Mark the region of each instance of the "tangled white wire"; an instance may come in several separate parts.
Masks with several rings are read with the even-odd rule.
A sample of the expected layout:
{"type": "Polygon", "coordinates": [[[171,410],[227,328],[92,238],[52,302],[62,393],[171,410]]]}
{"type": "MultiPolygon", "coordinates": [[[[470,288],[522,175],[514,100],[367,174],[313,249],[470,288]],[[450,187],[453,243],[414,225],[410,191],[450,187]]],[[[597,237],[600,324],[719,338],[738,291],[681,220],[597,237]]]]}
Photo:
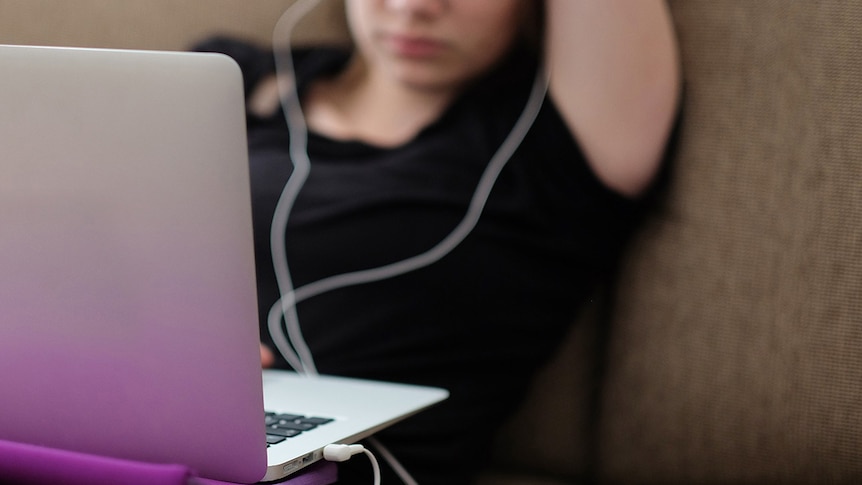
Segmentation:
{"type": "Polygon", "coordinates": [[[461,243],[477,224],[498,176],[527,133],[541,108],[548,86],[548,75],[544,69],[539,68],[525,107],[509,134],[490,160],[480,179],[464,217],[449,235],[428,251],[400,261],[375,268],[350,272],[321,279],[294,289],[286,256],[285,233],[290,213],[297,196],[309,173],[311,166],[307,151],[307,129],[298,96],[291,53],[291,33],[299,20],[315,7],[321,0],[299,0],[286,11],[277,24],[273,40],[277,73],[290,140],[290,153],[294,169],[281,194],[273,218],[270,238],[273,264],[281,298],[273,304],[268,315],[268,327],[274,342],[289,364],[298,372],[313,375],[317,373],[312,354],[303,339],[295,306],[303,300],[340,288],[392,278],[427,266],[441,259],[461,243]],[[286,337],[281,323],[283,317],[287,331],[286,337]]]}
{"type": "MultiPolygon", "coordinates": [[[[296,26],[321,0],[298,0],[277,21],[273,37],[273,49],[275,60],[277,82],[290,138],[290,157],[294,168],[280,195],[273,217],[270,235],[273,266],[281,298],[270,307],[267,318],[269,333],[279,352],[298,373],[313,377],[318,374],[312,354],[303,337],[296,308],[299,302],[339,288],[388,279],[431,265],[448,254],[466,238],[477,224],[499,175],[531,127],[541,108],[548,89],[548,74],[543,65],[538,69],[529,97],[522,112],[510,132],[490,160],[479,181],[463,218],[450,234],[428,251],[400,261],[375,268],[351,272],[324,278],[298,288],[294,287],[286,255],[286,230],[290,214],[297,197],[309,174],[311,165],[307,150],[308,131],[299,98],[291,51],[291,36],[296,26]]],[[[373,444],[407,485],[416,485],[415,481],[385,447],[374,439],[373,444]]]]}

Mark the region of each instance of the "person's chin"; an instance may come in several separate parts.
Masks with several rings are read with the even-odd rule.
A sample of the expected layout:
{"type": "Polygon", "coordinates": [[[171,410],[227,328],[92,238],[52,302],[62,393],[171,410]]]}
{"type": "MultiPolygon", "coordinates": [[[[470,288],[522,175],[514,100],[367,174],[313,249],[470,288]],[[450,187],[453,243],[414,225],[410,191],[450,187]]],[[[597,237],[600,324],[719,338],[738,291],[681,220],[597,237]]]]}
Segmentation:
{"type": "Polygon", "coordinates": [[[430,67],[421,69],[402,69],[397,72],[396,77],[402,85],[418,90],[431,92],[457,90],[462,83],[458,76],[449,75],[443,70],[437,67],[430,67]]]}

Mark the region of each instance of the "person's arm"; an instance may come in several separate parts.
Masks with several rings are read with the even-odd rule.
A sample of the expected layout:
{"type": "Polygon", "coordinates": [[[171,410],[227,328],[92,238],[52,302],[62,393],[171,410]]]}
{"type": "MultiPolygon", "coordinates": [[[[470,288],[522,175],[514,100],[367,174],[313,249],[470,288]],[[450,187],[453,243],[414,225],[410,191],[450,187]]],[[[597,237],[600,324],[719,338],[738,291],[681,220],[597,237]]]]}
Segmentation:
{"type": "Polygon", "coordinates": [[[550,93],[569,128],[581,145],[594,172],[609,187],[627,196],[636,196],[647,187],[658,169],[677,109],[680,91],[680,70],[676,40],[669,12],[663,0],[547,0],[547,54],[551,71],[550,93]]]}

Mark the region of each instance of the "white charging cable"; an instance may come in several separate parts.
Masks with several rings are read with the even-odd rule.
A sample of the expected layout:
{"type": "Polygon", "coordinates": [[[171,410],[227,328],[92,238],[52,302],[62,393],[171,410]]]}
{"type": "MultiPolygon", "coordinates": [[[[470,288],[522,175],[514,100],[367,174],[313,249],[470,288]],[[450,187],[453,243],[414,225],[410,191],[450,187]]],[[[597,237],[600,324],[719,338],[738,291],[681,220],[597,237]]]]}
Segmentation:
{"type": "Polygon", "coordinates": [[[360,453],[366,454],[372,466],[373,471],[374,485],[380,485],[381,481],[381,476],[379,464],[374,454],[370,451],[360,444],[331,444],[324,447],[323,452],[323,456],[327,461],[336,462],[344,462],[348,460],[353,456],[360,453]]]}
{"type": "Polygon", "coordinates": [[[366,439],[381,455],[391,467],[395,473],[405,485],[418,485],[418,483],[388,449],[375,437],[372,436],[366,439]]]}

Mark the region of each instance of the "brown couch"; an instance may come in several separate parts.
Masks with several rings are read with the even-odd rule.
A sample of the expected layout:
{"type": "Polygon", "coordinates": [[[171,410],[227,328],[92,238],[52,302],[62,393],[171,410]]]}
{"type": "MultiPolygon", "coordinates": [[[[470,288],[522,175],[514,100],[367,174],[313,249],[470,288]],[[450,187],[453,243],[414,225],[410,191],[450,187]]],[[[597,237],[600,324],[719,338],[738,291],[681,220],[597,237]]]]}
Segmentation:
{"type": "MultiPolygon", "coordinates": [[[[535,485],[573,483],[862,483],[862,3],[842,0],[673,0],[670,4],[680,38],[686,83],[685,118],[669,191],[628,252],[613,285],[597,295],[550,366],[539,377],[522,410],[495,442],[495,463],[480,479],[482,485],[535,485]]],[[[211,32],[228,32],[265,43],[287,0],[248,1],[237,0],[0,0],[0,42],[165,49],[180,49],[211,32]]],[[[343,36],[336,6],[317,16],[300,36],[343,36]]]]}

